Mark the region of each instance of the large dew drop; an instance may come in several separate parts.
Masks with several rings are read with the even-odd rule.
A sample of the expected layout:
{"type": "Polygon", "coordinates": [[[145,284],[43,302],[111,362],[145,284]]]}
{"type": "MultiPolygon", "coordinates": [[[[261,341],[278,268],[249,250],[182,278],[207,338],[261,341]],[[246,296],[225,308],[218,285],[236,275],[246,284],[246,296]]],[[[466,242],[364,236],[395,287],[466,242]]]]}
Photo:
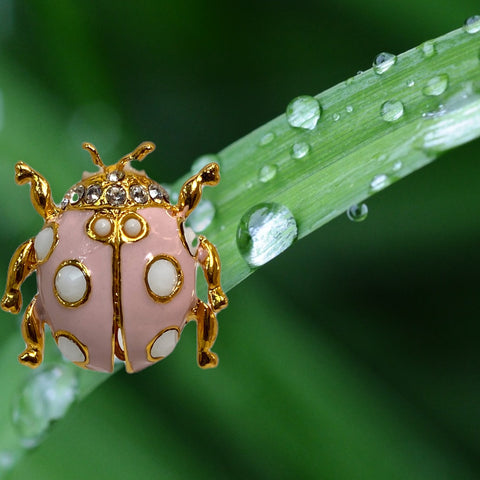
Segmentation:
{"type": "Polygon", "coordinates": [[[295,159],[301,159],[305,157],[309,154],[310,150],[310,145],[304,142],[298,142],[293,145],[291,149],[291,157],[295,159]]]}
{"type": "Polygon", "coordinates": [[[383,53],[378,54],[373,63],[373,69],[376,74],[381,75],[390,69],[395,64],[397,60],[396,56],[390,53],[383,52],[383,53]]]}
{"type": "Polygon", "coordinates": [[[291,211],[285,206],[275,203],[261,203],[252,208],[241,218],[237,231],[237,245],[240,253],[250,267],[258,267],[263,265],[277,256],[288,248],[297,238],[298,232],[296,221],[291,211]]]}
{"type": "Polygon", "coordinates": [[[380,113],[384,121],[389,122],[393,122],[399,120],[403,116],[404,112],[404,107],[401,101],[388,101],[382,104],[380,113]]]}
{"type": "Polygon", "coordinates": [[[355,204],[350,207],[347,211],[347,218],[352,221],[355,222],[361,222],[365,220],[367,218],[368,214],[368,208],[366,204],[362,203],[363,204],[355,204]]]}
{"type": "Polygon", "coordinates": [[[447,74],[441,74],[434,77],[429,80],[423,90],[423,94],[427,96],[436,96],[440,95],[444,93],[448,87],[449,78],[447,74]]]}
{"type": "Polygon", "coordinates": [[[319,102],[314,97],[303,95],[292,100],[287,107],[286,112],[287,120],[290,126],[309,130],[313,130],[316,126],[321,114],[321,108],[319,102]]]}
{"type": "Polygon", "coordinates": [[[78,386],[77,372],[70,366],[58,364],[36,372],[20,393],[13,410],[13,421],[25,448],[31,448],[37,445],[48,428],[51,422],[63,417],[76,397],[78,386]]]}

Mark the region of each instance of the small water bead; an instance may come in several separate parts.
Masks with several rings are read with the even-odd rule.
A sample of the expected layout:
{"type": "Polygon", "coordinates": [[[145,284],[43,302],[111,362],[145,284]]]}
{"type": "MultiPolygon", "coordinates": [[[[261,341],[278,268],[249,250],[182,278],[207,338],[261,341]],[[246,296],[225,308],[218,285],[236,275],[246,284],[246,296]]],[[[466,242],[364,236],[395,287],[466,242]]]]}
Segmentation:
{"type": "Polygon", "coordinates": [[[441,74],[434,77],[429,80],[423,90],[423,94],[427,96],[436,96],[440,95],[444,93],[448,87],[449,78],[447,74],[441,74]]]}
{"type": "Polygon", "coordinates": [[[30,448],[36,446],[52,421],[62,418],[76,398],[78,387],[78,381],[77,372],[70,365],[57,364],[35,372],[23,389],[20,393],[13,410],[12,419],[25,447],[30,448]]]}
{"type": "Polygon", "coordinates": [[[412,88],[414,85],[415,87],[415,81],[412,79],[408,80],[406,83],[407,87],[412,88]]]}
{"type": "Polygon", "coordinates": [[[393,100],[389,100],[382,104],[381,109],[381,116],[383,120],[389,122],[393,122],[399,120],[403,116],[404,112],[404,107],[402,102],[393,100]]]}
{"type": "Polygon", "coordinates": [[[389,180],[386,174],[379,174],[374,177],[370,183],[369,187],[372,192],[377,192],[383,189],[389,185],[389,180]]]}
{"type": "Polygon", "coordinates": [[[373,69],[376,74],[381,75],[390,69],[396,63],[397,59],[395,55],[386,52],[382,52],[376,57],[373,63],[373,69]]]}
{"type": "Polygon", "coordinates": [[[210,225],[213,220],[215,216],[215,208],[212,202],[207,199],[203,199],[189,217],[187,222],[190,227],[196,232],[202,232],[210,225]]]}
{"type": "Polygon", "coordinates": [[[191,170],[192,173],[197,173],[205,166],[213,162],[219,164],[220,162],[218,155],[212,154],[206,154],[199,157],[192,163],[191,170]]]}
{"type": "Polygon", "coordinates": [[[349,105],[346,107],[347,114],[348,113],[352,113],[353,111],[353,106],[349,105]]]}
{"type": "Polygon", "coordinates": [[[303,95],[292,100],[287,107],[286,112],[287,122],[293,127],[311,130],[315,128],[321,115],[321,108],[319,102],[314,97],[303,95]]]}
{"type": "Polygon", "coordinates": [[[436,51],[436,47],[434,42],[432,41],[426,41],[420,47],[423,54],[427,58],[432,56],[435,55],[436,51]]]}
{"type": "Polygon", "coordinates": [[[270,132],[262,136],[259,142],[260,147],[261,146],[263,146],[267,145],[273,141],[275,137],[274,133],[270,132]]]}
{"type": "Polygon", "coordinates": [[[336,121],[340,120],[340,114],[336,113],[335,112],[332,116],[334,122],[338,122],[336,121]]]}
{"type": "Polygon", "coordinates": [[[470,17],[465,20],[463,28],[467,33],[472,34],[476,33],[480,31],[480,15],[475,15],[470,17]]]}
{"type": "Polygon", "coordinates": [[[271,180],[275,177],[278,170],[278,167],[275,165],[265,165],[260,169],[259,174],[259,178],[260,182],[265,183],[266,183],[271,180]]]}
{"type": "Polygon", "coordinates": [[[301,159],[305,157],[309,154],[310,150],[310,145],[305,142],[298,142],[293,145],[290,153],[291,153],[292,158],[297,159],[301,159]]]}
{"type": "Polygon", "coordinates": [[[393,171],[395,172],[399,171],[402,168],[403,164],[401,160],[395,162],[392,168],[393,171]]]}
{"type": "Polygon", "coordinates": [[[362,203],[363,204],[355,204],[350,207],[347,211],[347,215],[348,219],[355,222],[359,222],[363,221],[367,218],[368,214],[368,208],[366,204],[362,203]]]}
{"type": "Polygon", "coordinates": [[[256,267],[263,265],[277,256],[291,246],[297,237],[298,233],[297,225],[294,216],[288,208],[282,205],[275,203],[261,203],[252,208],[243,215],[238,226],[236,239],[238,248],[240,253],[249,266],[256,267]]]}

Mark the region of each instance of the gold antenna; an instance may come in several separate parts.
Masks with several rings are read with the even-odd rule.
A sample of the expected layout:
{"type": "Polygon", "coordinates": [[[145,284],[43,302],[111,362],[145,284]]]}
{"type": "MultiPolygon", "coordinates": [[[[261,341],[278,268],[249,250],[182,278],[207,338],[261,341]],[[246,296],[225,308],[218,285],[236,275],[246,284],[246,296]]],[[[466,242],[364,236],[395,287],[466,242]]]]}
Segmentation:
{"type": "Polygon", "coordinates": [[[117,169],[122,170],[125,165],[132,160],[136,160],[140,161],[155,150],[155,144],[151,142],[143,142],[133,151],[121,159],[117,164],[117,169]]]}
{"type": "Polygon", "coordinates": [[[102,168],[103,169],[105,169],[105,165],[101,159],[99,154],[96,148],[93,144],[86,142],[82,143],[82,148],[88,151],[90,154],[92,158],[94,164],[102,168]]]}

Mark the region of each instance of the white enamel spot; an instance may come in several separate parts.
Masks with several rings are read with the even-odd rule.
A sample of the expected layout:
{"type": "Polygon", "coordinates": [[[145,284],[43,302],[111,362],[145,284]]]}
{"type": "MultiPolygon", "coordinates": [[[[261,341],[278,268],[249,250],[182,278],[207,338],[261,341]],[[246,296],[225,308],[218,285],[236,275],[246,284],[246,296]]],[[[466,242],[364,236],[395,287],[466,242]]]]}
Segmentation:
{"type": "Polygon", "coordinates": [[[166,297],[173,293],[178,281],[178,275],[177,270],[173,263],[167,259],[163,258],[152,263],[149,270],[147,279],[150,290],[156,295],[162,297],[166,297]]]}
{"type": "Polygon", "coordinates": [[[44,260],[48,255],[52,247],[54,240],[54,231],[52,227],[46,227],[39,232],[34,241],[34,247],[38,261],[44,260]]]}
{"type": "Polygon", "coordinates": [[[168,356],[174,349],[178,341],[178,331],[174,329],[164,332],[152,345],[150,353],[153,358],[160,358],[168,356]]]}
{"type": "Polygon", "coordinates": [[[141,232],[142,228],[142,226],[139,220],[135,218],[129,218],[124,224],[124,231],[126,235],[132,238],[134,238],[138,236],[141,232]]]}
{"type": "Polygon", "coordinates": [[[69,360],[73,362],[84,362],[86,359],[84,354],[78,345],[72,340],[67,337],[63,336],[59,336],[57,341],[59,349],[64,357],[69,360]]]}
{"type": "Polygon", "coordinates": [[[189,250],[192,255],[195,255],[198,245],[195,244],[197,239],[196,234],[192,228],[190,227],[185,227],[184,230],[184,234],[189,250]]]}
{"type": "Polygon", "coordinates": [[[81,300],[85,295],[87,291],[87,281],[83,271],[77,265],[64,265],[58,272],[55,278],[55,288],[60,298],[67,303],[75,303],[81,300]]]}
{"type": "Polygon", "coordinates": [[[100,237],[106,237],[110,234],[112,230],[112,226],[111,222],[107,218],[101,217],[96,220],[94,224],[93,229],[96,235],[100,237]]]}

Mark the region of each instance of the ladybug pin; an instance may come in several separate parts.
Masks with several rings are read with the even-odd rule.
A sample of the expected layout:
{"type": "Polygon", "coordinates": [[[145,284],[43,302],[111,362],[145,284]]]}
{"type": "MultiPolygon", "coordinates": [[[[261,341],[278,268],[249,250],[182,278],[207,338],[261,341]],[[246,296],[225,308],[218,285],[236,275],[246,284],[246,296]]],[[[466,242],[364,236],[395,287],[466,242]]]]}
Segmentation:
{"type": "Polygon", "coordinates": [[[172,352],[186,323],[191,319],[197,322],[198,365],[203,368],[215,367],[219,359],[211,350],[217,335],[216,313],[227,306],[228,301],[220,285],[220,261],[216,248],[203,236],[199,236],[195,248],[192,244],[193,231],[183,225],[200,201],[203,185],[217,185],[220,178],[218,164],[210,163],[183,184],[176,205],[172,205],[164,188],[130,165],[131,160],[141,160],[155,149],[154,143],[144,142],[114,165],[105,166],[94,146],[88,143],[82,144],[99,168],[98,173],[88,174],[68,191],[59,207],[54,203],[48,182],[37,172],[22,162],[17,163],[15,179],[18,184],[31,183],[31,203],[46,222],[38,235],[22,244],[15,252],[9,266],[6,288],[1,305],[4,310],[14,313],[20,312],[22,301],[20,286],[29,274],[36,270],[38,293],[27,307],[22,321],[22,333],[27,349],[18,357],[21,363],[35,368],[42,362],[44,350],[44,324],[48,324],[63,356],[81,367],[104,372],[112,372],[115,357],[124,362],[128,373],[139,371],[164,358],[172,352]],[[208,304],[197,297],[195,285],[197,264],[201,266],[208,285],[208,304]]]}

